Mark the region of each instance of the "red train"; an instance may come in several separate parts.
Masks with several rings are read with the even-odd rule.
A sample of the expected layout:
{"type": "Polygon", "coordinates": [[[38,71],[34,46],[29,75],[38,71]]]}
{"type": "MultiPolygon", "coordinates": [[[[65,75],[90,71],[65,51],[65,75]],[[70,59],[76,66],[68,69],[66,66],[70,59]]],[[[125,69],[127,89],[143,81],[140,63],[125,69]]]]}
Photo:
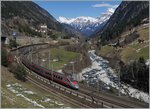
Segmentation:
{"type": "Polygon", "coordinates": [[[22,62],[26,67],[40,75],[46,78],[54,81],[58,83],[71,88],[74,89],[78,90],[79,89],[79,85],[78,85],[77,81],[70,77],[66,76],[63,74],[59,73],[55,71],[52,72],[52,70],[44,68],[40,66],[30,62],[24,59],[23,58],[22,62]]]}

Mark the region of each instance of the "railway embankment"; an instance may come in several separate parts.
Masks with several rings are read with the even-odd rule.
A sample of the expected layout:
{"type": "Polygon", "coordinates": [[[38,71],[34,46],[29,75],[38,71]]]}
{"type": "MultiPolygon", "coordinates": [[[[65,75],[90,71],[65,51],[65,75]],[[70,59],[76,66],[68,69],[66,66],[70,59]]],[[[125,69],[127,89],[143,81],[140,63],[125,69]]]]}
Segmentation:
{"type": "Polygon", "coordinates": [[[69,107],[76,108],[76,106],[72,105],[71,104],[64,101],[65,100],[60,99],[51,93],[44,90],[35,85],[29,81],[23,82],[16,79],[11,72],[9,72],[7,68],[2,66],[1,69],[1,78],[2,76],[1,83],[2,83],[1,90],[2,91],[1,96],[2,96],[1,100],[1,104],[2,108],[44,108],[42,107],[49,108],[65,108],[69,107]]]}

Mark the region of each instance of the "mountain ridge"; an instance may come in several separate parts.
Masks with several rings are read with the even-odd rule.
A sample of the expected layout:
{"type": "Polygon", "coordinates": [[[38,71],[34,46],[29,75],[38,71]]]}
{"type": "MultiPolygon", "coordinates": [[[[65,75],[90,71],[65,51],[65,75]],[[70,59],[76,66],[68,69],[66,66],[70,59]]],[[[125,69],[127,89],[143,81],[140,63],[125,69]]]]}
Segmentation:
{"type": "Polygon", "coordinates": [[[114,13],[110,18],[104,27],[92,36],[93,37],[99,37],[102,43],[106,43],[113,39],[117,37],[124,31],[129,30],[136,26],[141,24],[143,19],[147,18],[148,20],[149,18],[149,2],[147,1],[135,1],[137,2],[131,1],[123,1],[117,8],[114,13]]]}
{"type": "Polygon", "coordinates": [[[56,19],[60,22],[63,23],[70,25],[75,28],[75,29],[79,31],[87,36],[88,36],[92,35],[95,31],[103,27],[112,14],[113,14],[114,10],[115,9],[109,8],[106,12],[102,13],[99,17],[95,18],[87,16],[81,16],[74,18],[66,18],[61,16],[61,17],[58,18],[60,19],[56,19]]]}
{"type": "Polygon", "coordinates": [[[35,3],[31,1],[2,1],[1,4],[2,29],[2,34],[11,34],[14,30],[20,32],[19,30],[25,30],[26,34],[36,33],[36,34],[38,33],[31,28],[31,27],[36,28],[34,29],[39,28],[38,26],[42,24],[46,24],[48,28],[48,29],[53,30],[57,30],[55,31],[61,32],[64,34],[68,35],[68,37],[74,36],[82,36],[81,33],[80,33],[72,28],[67,27],[58,22],[53,16],[44,9],[35,3]]]}

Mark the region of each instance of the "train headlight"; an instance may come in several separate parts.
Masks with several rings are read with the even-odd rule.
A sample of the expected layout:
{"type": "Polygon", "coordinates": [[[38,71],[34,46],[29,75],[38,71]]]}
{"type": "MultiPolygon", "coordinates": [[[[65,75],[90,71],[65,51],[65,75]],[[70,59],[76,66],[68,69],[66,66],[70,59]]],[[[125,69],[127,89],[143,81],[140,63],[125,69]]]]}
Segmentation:
{"type": "Polygon", "coordinates": [[[79,86],[78,83],[77,85],[76,83],[75,88],[77,88],[78,90],[79,86]]]}

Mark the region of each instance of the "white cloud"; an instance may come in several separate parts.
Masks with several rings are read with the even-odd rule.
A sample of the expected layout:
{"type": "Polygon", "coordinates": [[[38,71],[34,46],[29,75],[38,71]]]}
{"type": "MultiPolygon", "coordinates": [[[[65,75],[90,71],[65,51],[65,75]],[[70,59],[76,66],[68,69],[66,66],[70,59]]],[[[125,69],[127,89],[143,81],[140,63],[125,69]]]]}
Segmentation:
{"type": "Polygon", "coordinates": [[[107,7],[116,8],[120,5],[113,5],[105,3],[101,3],[103,4],[96,4],[91,6],[95,8],[100,7],[107,7]]]}

